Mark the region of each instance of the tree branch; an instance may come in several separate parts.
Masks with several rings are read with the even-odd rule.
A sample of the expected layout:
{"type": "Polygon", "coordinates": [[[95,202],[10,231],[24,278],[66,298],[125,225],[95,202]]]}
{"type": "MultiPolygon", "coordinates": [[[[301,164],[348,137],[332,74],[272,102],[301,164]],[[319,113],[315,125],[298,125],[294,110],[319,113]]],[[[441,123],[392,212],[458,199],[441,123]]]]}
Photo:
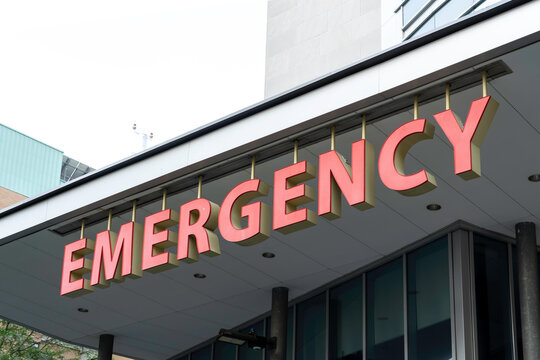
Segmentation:
{"type": "Polygon", "coordinates": [[[33,346],[33,343],[26,347],[27,348],[21,349],[21,346],[25,346],[24,345],[34,333],[34,331],[31,331],[26,337],[19,345],[15,351],[13,352],[15,353],[19,353],[28,349],[33,346]]]}

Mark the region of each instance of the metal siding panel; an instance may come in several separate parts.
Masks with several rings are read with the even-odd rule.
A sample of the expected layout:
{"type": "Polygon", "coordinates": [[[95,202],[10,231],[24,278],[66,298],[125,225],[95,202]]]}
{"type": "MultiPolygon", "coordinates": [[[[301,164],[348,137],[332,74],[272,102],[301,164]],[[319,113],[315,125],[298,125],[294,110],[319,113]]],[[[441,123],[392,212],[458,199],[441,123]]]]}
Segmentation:
{"type": "Polygon", "coordinates": [[[7,127],[0,125],[0,185],[6,188],[26,196],[34,196],[60,184],[60,176],[62,159],[63,153],[60,151],[29,137],[7,127]]]}

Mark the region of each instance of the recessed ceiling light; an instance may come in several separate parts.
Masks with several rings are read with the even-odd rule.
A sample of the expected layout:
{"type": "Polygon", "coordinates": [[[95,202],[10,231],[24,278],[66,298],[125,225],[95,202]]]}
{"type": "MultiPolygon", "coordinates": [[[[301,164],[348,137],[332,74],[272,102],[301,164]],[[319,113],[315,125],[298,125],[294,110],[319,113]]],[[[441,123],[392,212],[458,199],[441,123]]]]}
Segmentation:
{"type": "Polygon", "coordinates": [[[86,308],[83,308],[81,307],[76,310],[79,312],[83,313],[87,313],[90,311],[86,308]]]}
{"type": "Polygon", "coordinates": [[[261,255],[265,258],[274,258],[276,255],[274,253],[270,252],[265,252],[261,255]]]}
{"type": "Polygon", "coordinates": [[[202,279],[206,278],[206,275],[201,273],[195,273],[193,276],[198,279],[202,279]]]}
{"type": "Polygon", "coordinates": [[[427,205],[426,208],[431,211],[437,211],[441,209],[441,205],[434,203],[427,205]]]}
{"type": "Polygon", "coordinates": [[[533,174],[528,177],[528,180],[532,182],[540,182],[540,174],[533,174]]]}

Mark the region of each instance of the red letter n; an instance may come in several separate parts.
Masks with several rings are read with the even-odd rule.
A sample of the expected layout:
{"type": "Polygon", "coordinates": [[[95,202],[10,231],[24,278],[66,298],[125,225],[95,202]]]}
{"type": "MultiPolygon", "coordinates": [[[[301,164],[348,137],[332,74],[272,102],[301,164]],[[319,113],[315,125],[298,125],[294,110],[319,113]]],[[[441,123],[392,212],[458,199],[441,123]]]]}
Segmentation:
{"type": "Polygon", "coordinates": [[[319,156],[318,214],[328,219],[335,219],[341,216],[341,196],[342,192],[349,204],[360,210],[366,210],[372,208],[375,202],[374,189],[374,153],[373,146],[365,140],[361,140],[352,144],[352,148],[351,165],[347,165],[342,155],[335,151],[330,151],[319,156]]]}

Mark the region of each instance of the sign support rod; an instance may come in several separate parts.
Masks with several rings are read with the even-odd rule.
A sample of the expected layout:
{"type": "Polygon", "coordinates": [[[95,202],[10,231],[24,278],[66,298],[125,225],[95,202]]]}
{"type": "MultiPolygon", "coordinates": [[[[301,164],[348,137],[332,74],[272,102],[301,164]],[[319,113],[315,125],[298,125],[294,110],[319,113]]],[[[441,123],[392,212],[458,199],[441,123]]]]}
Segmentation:
{"type": "Polygon", "coordinates": [[[80,240],[81,239],[85,238],[84,237],[85,227],[85,219],[82,219],[81,226],[80,240]]]}
{"type": "Polygon", "coordinates": [[[107,225],[107,229],[109,232],[111,228],[112,216],[112,209],[109,209],[108,221],[107,225]]]}
{"type": "Polygon", "coordinates": [[[365,140],[366,138],[366,115],[362,115],[362,140],[365,140]]]}
{"type": "Polygon", "coordinates": [[[137,200],[133,200],[132,213],[132,222],[135,222],[136,216],[136,210],[137,200]]]}
{"type": "Polygon", "coordinates": [[[163,189],[162,202],[162,211],[166,209],[166,203],[167,189],[163,189]]]}
{"type": "Polygon", "coordinates": [[[445,97],[446,103],[446,110],[449,110],[450,108],[450,85],[448,82],[446,85],[446,93],[445,97]]]}
{"type": "Polygon", "coordinates": [[[482,72],[482,85],[483,97],[486,97],[487,95],[487,71],[485,70],[483,71],[482,72]]]}

